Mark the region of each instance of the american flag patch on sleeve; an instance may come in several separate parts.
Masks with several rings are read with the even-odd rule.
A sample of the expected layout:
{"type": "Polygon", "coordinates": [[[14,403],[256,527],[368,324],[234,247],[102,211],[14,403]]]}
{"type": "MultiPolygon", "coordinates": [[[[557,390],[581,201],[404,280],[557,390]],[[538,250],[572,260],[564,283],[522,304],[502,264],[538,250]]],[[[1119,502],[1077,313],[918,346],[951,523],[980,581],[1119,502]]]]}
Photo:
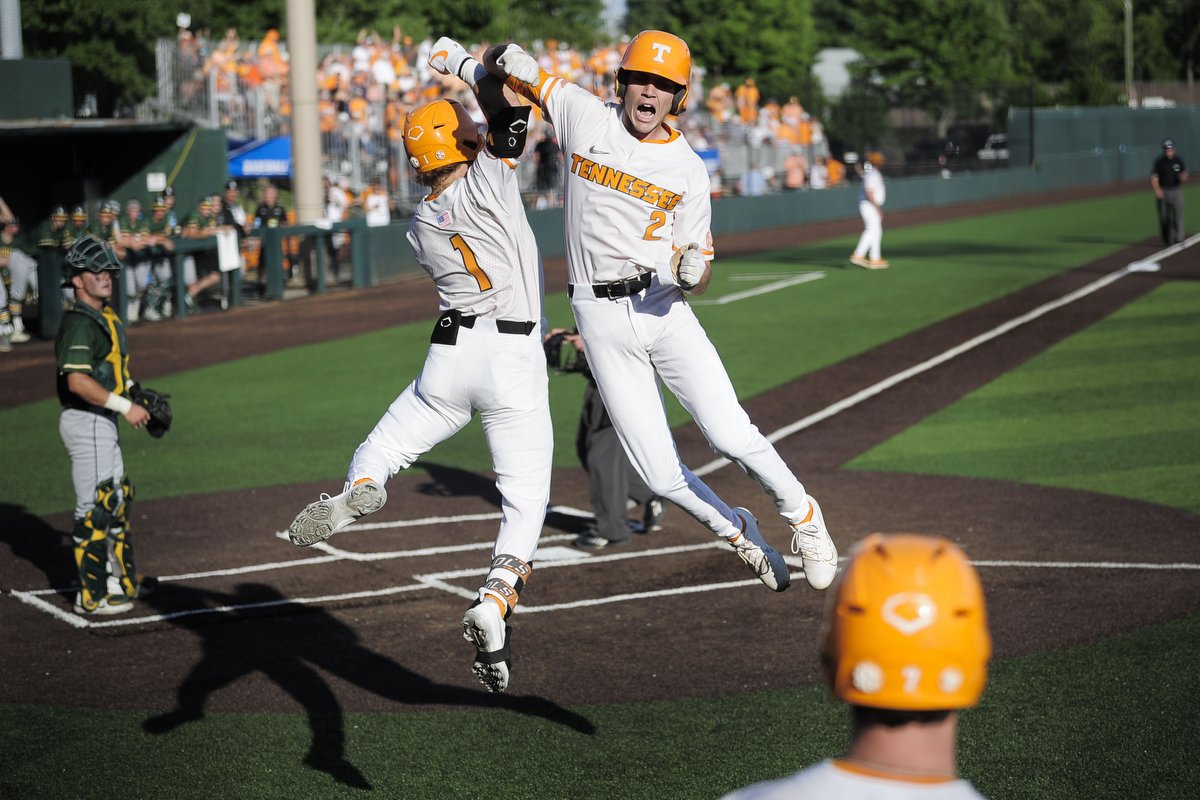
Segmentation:
{"type": "Polygon", "coordinates": [[[448,210],[440,213],[436,216],[436,220],[439,227],[443,229],[450,227],[452,223],[452,216],[448,210]]]}

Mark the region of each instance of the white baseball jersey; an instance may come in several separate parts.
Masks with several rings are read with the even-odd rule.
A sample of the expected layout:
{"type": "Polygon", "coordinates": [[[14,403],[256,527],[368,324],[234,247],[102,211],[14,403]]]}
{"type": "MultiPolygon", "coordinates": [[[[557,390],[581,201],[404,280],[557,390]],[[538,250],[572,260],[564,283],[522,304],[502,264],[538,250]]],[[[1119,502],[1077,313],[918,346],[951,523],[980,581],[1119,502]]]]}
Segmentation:
{"type": "Polygon", "coordinates": [[[883,206],[886,198],[886,192],[883,178],[881,173],[871,165],[867,164],[864,169],[863,179],[860,189],[859,198],[861,202],[865,201],[869,202],[873,199],[878,206],[883,206]]]}
{"type": "Polygon", "coordinates": [[[670,129],[668,141],[640,142],[623,127],[621,106],[617,103],[606,103],[582,88],[545,73],[536,90],[561,146],[565,173],[564,208],[569,276],[571,284],[588,285],[631,277],[642,271],[654,271],[669,261],[673,250],[690,243],[700,244],[711,260],[708,242],[711,218],[710,183],[707,169],[679,131],[670,129]]]}
{"type": "Polygon", "coordinates": [[[537,85],[516,84],[519,91],[535,96],[551,121],[564,154],[565,229],[572,307],[601,396],[632,464],[654,494],[670,500],[718,535],[737,536],[734,511],[680,461],[663,404],[658,378],[673,392],[704,432],[714,450],[740,465],[763,486],[785,518],[799,517],[808,507],[806,492],[767,439],[755,427],[740,404],[721,359],[667,268],[673,249],[697,242],[711,260],[709,175],[703,163],[678,132],[669,128],[667,141],[638,141],[623,125],[621,104],[607,104],[583,89],[541,71],[537,85]],[[643,290],[615,299],[595,296],[592,286],[648,274],[651,282],[643,290]]]}
{"type": "MultiPolygon", "coordinates": [[[[453,310],[472,318],[457,328],[451,340],[432,343],[420,374],[393,403],[354,455],[347,476],[347,487],[362,477],[385,481],[466,425],[477,412],[481,417],[505,511],[492,555],[507,554],[530,562],[537,547],[549,497],[553,442],[545,358],[541,337],[543,285],[540,255],[522,207],[515,162],[496,159],[485,151],[470,165],[465,176],[451,183],[440,196],[424,198],[414,213],[407,235],[421,264],[437,284],[442,312],[453,310]],[[500,330],[497,320],[532,323],[526,328],[500,330]]],[[[511,582],[511,573],[494,570],[497,576],[511,582]]],[[[443,316],[437,330],[454,326],[443,316]]]]}
{"type": "Polygon", "coordinates": [[[544,290],[539,250],[525,215],[518,184],[516,162],[497,159],[485,149],[470,166],[465,177],[452,183],[439,197],[425,197],[414,211],[407,236],[418,261],[438,286],[441,310],[456,309],[464,314],[511,320],[540,322],[544,290]]]}
{"type": "Polygon", "coordinates": [[[983,800],[982,796],[966,781],[959,779],[944,780],[935,782],[920,782],[900,777],[866,773],[841,762],[825,760],[787,778],[756,784],[725,796],[722,800],[825,800],[832,797],[841,800],[983,800]]]}

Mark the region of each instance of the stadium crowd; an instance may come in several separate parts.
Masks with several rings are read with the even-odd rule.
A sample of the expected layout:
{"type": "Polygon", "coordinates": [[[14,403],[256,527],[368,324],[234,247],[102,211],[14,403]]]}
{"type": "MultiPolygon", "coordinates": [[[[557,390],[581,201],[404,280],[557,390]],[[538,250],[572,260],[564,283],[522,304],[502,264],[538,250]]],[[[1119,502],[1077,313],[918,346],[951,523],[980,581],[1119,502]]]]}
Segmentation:
{"type": "MultiPolygon", "coordinates": [[[[406,113],[422,103],[444,97],[460,101],[480,123],[484,118],[471,93],[427,66],[432,40],[417,40],[395,27],[389,40],[373,31],[361,31],[354,46],[321,46],[317,74],[319,123],[327,166],[343,164],[351,154],[372,166],[357,177],[363,187],[374,177],[384,177],[393,190],[405,178],[383,150],[398,147],[406,113]]],[[[753,76],[736,85],[721,81],[705,91],[703,67],[693,68],[691,96],[704,99],[677,121],[697,152],[709,151],[715,194],[746,194],[834,186],[846,179],[845,166],[832,159],[821,121],[808,113],[796,95],[781,99],[762,96],[753,76]],[[724,180],[717,150],[728,145],[780,151],[780,157],[738,175],[734,183],[724,180]]],[[[207,32],[180,27],[177,58],[178,96],[185,101],[210,87],[215,96],[221,126],[248,135],[256,128],[273,136],[290,133],[288,54],[277,30],[271,28],[258,40],[243,41],[233,27],[219,40],[212,40],[207,32]],[[256,109],[262,117],[250,122],[256,109]]],[[[613,99],[615,70],[629,38],[623,38],[586,52],[554,40],[534,41],[528,49],[545,71],[586,87],[605,100],[613,99]]],[[[535,108],[529,139],[531,145],[540,140],[548,128],[535,108]]],[[[554,198],[530,192],[530,203],[554,202],[554,198]]],[[[490,44],[478,43],[470,49],[480,57],[490,44]]]]}

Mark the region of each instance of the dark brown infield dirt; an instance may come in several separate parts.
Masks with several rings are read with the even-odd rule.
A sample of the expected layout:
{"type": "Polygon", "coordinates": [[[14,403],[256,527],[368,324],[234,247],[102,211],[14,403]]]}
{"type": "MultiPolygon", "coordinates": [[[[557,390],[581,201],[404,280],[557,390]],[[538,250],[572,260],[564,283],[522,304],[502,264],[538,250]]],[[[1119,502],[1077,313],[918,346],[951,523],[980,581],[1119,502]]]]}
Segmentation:
{"type": "MultiPolygon", "coordinates": [[[[413,575],[486,568],[487,548],[368,560],[328,559],[320,549],[299,550],[277,535],[305,503],[333,487],[323,482],[136,503],[139,564],[168,579],[115,626],[78,629],[5,593],[2,701],[171,712],[152,724],[165,731],[208,710],[303,712],[324,720],[314,731],[337,732],[340,712],[494,706],[546,718],[582,732],[591,729],[583,704],[729,695],[818,683],[816,648],[825,595],[810,589],[797,570],[791,590],[776,595],[757,583],[590,606],[586,600],[753,579],[730,549],[718,546],[640,558],[641,551],[714,541],[678,509],[668,509],[663,529],[586,564],[561,568],[539,564],[522,598],[523,606],[579,605],[514,616],[511,693],[489,696],[470,675],[473,648],[460,637],[465,598],[434,587],[379,593],[416,584],[413,575]],[[292,563],[275,569],[227,575],[234,566],[292,563]],[[367,596],[299,604],[287,600],[355,593],[367,596]],[[86,693],[79,689],[82,663],[90,672],[86,693]],[[170,615],[164,620],[124,624],[150,615],[170,615]]],[[[1194,571],[1104,568],[1103,563],[1200,563],[1200,518],[1186,512],[1111,496],[1000,481],[845,470],[846,462],[1168,281],[1200,279],[1200,255],[1186,251],[1163,262],[1161,272],[1132,274],[778,442],[776,447],[821,504],[841,551],[870,532],[922,532],[953,537],[981,565],[998,659],[1060,648],[1189,614],[1200,608],[1194,571]]],[[[131,329],[130,340],[142,380],[221,361],[430,318],[437,298],[427,279],[235,310],[131,329]]],[[[760,429],[772,432],[1159,250],[1151,239],[910,334],[751,399],[745,406],[760,429]]],[[[10,501],[0,503],[1,539],[12,553],[0,566],[3,589],[29,591],[73,584],[69,513],[37,518],[10,501]]],[[[433,451],[429,476],[399,477],[389,484],[389,503],[371,522],[496,512],[500,501],[490,478],[438,465],[433,451]]],[[[338,534],[329,544],[362,555],[491,543],[494,520],[338,534]]],[[[53,396],[52,344],[37,341],[0,356],[1,408],[53,396]]],[[[717,244],[722,256],[791,247],[858,232],[857,219],[722,237],[717,244]]],[[[1129,191],[1127,184],[955,207],[888,214],[887,228],[1129,191]]],[[[728,465],[704,477],[720,495],[752,509],[771,543],[788,553],[789,533],[756,483],[728,465]]],[[[552,504],[588,509],[586,481],[579,468],[555,471],[552,504]]],[[[694,424],[676,431],[681,455],[693,468],[712,460],[713,454],[694,424]]],[[[547,518],[543,544],[582,529],[582,519],[553,511],[547,518]]],[[[547,263],[547,292],[566,290],[561,261],[547,263]]],[[[66,593],[39,595],[61,612],[70,612],[66,593]]],[[[479,585],[473,575],[446,579],[464,593],[479,585]]]]}

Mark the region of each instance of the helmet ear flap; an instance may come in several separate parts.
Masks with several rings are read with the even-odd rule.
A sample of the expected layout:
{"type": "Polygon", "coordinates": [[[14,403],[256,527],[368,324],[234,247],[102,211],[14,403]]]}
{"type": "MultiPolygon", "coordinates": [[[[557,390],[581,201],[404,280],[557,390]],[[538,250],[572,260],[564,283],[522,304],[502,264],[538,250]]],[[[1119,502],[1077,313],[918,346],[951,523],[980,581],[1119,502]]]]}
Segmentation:
{"type": "Polygon", "coordinates": [[[674,93],[674,98],[670,110],[671,115],[677,115],[683,112],[688,94],[688,86],[683,86],[674,93]]]}

